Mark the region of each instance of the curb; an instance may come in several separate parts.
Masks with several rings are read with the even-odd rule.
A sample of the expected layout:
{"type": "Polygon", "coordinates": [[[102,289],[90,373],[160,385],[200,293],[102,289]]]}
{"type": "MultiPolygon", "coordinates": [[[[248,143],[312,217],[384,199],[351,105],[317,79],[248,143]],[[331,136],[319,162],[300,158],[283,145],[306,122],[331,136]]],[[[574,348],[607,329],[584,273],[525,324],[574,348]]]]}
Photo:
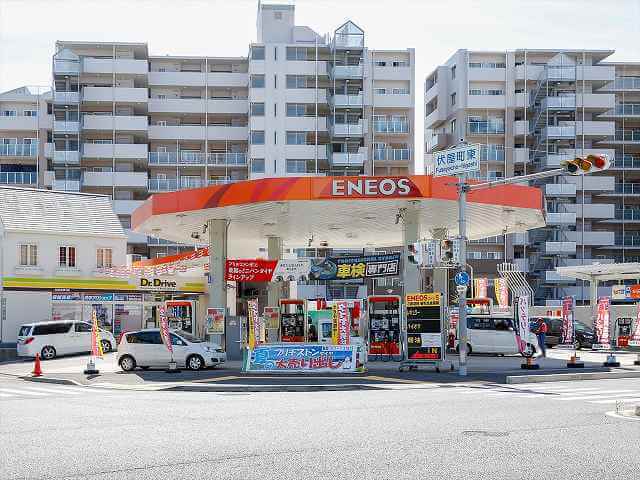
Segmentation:
{"type": "Polygon", "coordinates": [[[326,385],[233,385],[225,386],[217,385],[206,388],[195,386],[186,385],[182,386],[176,386],[159,389],[162,391],[206,392],[222,393],[226,392],[233,393],[256,393],[279,392],[308,392],[331,391],[347,391],[370,390],[384,390],[384,387],[367,384],[330,384],[326,385]]]}
{"type": "Polygon", "coordinates": [[[640,378],[640,371],[636,370],[637,371],[616,371],[602,372],[580,373],[569,373],[532,375],[512,376],[506,376],[506,384],[538,383],[563,381],[586,380],[606,379],[627,378],[640,378]]]}
{"type": "Polygon", "coordinates": [[[77,381],[69,379],[62,379],[50,377],[42,377],[20,376],[15,376],[21,380],[28,381],[38,383],[61,384],[62,385],[70,385],[86,387],[87,385],[77,381]]]}

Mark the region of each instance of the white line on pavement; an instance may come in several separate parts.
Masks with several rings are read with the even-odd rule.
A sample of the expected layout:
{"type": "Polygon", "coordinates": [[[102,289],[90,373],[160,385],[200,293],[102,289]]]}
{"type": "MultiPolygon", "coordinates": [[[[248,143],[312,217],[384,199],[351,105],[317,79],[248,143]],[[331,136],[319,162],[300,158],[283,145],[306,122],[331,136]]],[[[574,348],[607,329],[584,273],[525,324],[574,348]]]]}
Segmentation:
{"type": "Polygon", "coordinates": [[[12,389],[4,388],[0,388],[0,392],[4,392],[9,393],[21,395],[43,396],[48,396],[48,394],[47,393],[35,392],[31,392],[26,390],[12,389]]]}
{"type": "Polygon", "coordinates": [[[637,394],[637,392],[633,390],[621,390],[619,391],[611,391],[603,395],[594,393],[595,394],[585,396],[569,397],[554,398],[554,400],[561,401],[586,400],[597,398],[609,398],[622,397],[629,396],[629,394],[637,394]]]}
{"type": "Polygon", "coordinates": [[[3,398],[14,397],[15,395],[7,393],[0,393],[0,398],[3,398]]]}
{"type": "Polygon", "coordinates": [[[72,390],[68,390],[56,387],[51,388],[35,387],[30,386],[28,387],[24,387],[25,389],[30,390],[48,393],[55,394],[59,393],[67,395],[79,395],[85,392],[83,392],[72,390]]]}
{"type": "Polygon", "coordinates": [[[610,399],[606,400],[590,401],[587,403],[602,404],[615,403],[619,401],[636,403],[636,402],[640,403],[640,397],[636,397],[634,398],[626,398],[610,399]]]}

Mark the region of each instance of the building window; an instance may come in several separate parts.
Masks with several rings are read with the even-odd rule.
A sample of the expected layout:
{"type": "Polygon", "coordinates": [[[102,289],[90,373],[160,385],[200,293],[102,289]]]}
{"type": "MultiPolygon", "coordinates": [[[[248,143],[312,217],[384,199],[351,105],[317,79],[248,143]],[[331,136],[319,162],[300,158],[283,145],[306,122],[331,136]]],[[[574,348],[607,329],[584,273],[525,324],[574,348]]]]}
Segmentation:
{"type": "Polygon", "coordinates": [[[1,112],[2,116],[8,117],[17,116],[17,114],[16,110],[4,110],[1,112]]]}
{"type": "Polygon", "coordinates": [[[312,59],[308,54],[308,49],[304,47],[286,47],[286,59],[293,61],[303,61],[312,59]]]}
{"type": "Polygon", "coordinates": [[[265,107],[264,103],[251,103],[251,108],[250,112],[252,116],[264,116],[265,114],[265,107]]]}
{"type": "Polygon", "coordinates": [[[395,61],[392,63],[393,67],[406,67],[410,66],[408,61],[395,61]]]}
{"type": "Polygon", "coordinates": [[[37,245],[29,244],[19,245],[19,266],[37,266],[38,262],[37,249],[37,245]]]}
{"type": "Polygon", "coordinates": [[[260,131],[252,130],[251,133],[251,144],[256,145],[264,145],[265,141],[265,133],[264,131],[260,131]]]}
{"type": "Polygon", "coordinates": [[[274,60],[277,61],[277,57],[278,47],[276,46],[274,46],[274,60]]]}
{"type": "Polygon", "coordinates": [[[96,262],[97,268],[112,268],[112,248],[98,248],[96,251],[97,255],[96,258],[96,262]]]}
{"type": "Polygon", "coordinates": [[[286,159],[286,173],[307,173],[307,160],[294,160],[286,159]]]}
{"type": "Polygon", "coordinates": [[[265,58],[265,47],[263,46],[253,46],[251,49],[251,59],[254,60],[264,60],[265,58]]]}
{"type": "Polygon", "coordinates": [[[76,267],[76,251],[75,247],[69,246],[63,246],[59,248],[59,267],[76,267]]]}
{"type": "Polygon", "coordinates": [[[312,77],[307,78],[306,76],[300,75],[286,75],[286,88],[290,89],[303,88],[315,88],[315,79],[312,77]]]}
{"type": "Polygon", "coordinates": [[[456,78],[456,66],[454,65],[455,66],[451,67],[451,78],[452,80],[456,78]]]}
{"type": "Polygon", "coordinates": [[[265,173],[265,162],[264,158],[253,158],[251,161],[251,172],[254,173],[265,173]]]}
{"type": "Polygon", "coordinates": [[[453,136],[456,132],[456,119],[452,119],[450,123],[450,131],[453,136]]]}
{"type": "Polygon", "coordinates": [[[302,145],[306,144],[306,132],[298,132],[286,131],[286,144],[291,145],[302,145]]]}
{"type": "Polygon", "coordinates": [[[251,87],[254,88],[264,88],[265,86],[265,76],[262,74],[258,75],[251,75],[251,87]]]}
{"type": "Polygon", "coordinates": [[[456,103],[456,94],[455,92],[450,95],[451,103],[451,104],[453,107],[456,103]]]}
{"type": "Polygon", "coordinates": [[[23,115],[29,117],[36,117],[37,115],[37,111],[35,110],[23,110],[23,115]]]}
{"type": "Polygon", "coordinates": [[[375,65],[381,67],[385,67],[386,65],[386,61],[377,61],[376,60],[375,65]]]}
{"type": "Polygon", "coordinates": [[[304,117],[306,108],[304,104],[288,103],[286,106],[286,115],[289,117],[304,117]]]}

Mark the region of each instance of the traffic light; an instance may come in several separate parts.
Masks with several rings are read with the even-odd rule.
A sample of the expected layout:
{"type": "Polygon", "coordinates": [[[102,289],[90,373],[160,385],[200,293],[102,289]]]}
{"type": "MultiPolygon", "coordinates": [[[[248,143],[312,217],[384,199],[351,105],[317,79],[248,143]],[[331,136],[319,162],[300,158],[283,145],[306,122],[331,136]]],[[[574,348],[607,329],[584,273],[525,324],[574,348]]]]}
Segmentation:
{"type": "Polygon", "coordinates": [[[440,259],[442,263],[450,263],[453,261],[454,255],[453,249],[454,245],[453,246],[453,241],[449,239],[446,239],[441,241],[440,255],[440,259]]]}
{"type": "Polygon", "coordinates": [[[574,175],[582,175],[596,172],[608,169],[610,166],[610,162],[608,156],[603,154],[598,155],[589,155],[584,158],[580,157],[576,157],[575,159],[561,162],[561,166],[566,169],[567,173],[574,175]]]}
{"type": "Polygon", "coordinates": [[[422,264],[422,250],[420,242],[412,243],[407,245],[408,261],[413,264],[420,265],[422,264]]]}

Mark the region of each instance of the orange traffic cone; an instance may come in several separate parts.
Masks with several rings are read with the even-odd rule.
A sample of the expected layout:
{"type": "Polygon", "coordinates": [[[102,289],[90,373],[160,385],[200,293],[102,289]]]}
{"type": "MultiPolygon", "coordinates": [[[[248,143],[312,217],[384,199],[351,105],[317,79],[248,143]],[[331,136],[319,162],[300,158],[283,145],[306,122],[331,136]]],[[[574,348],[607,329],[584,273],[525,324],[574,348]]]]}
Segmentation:
{"type": "Polygon", "coordinates": [[[35,378],[36,377],[42,376],[42,371],[41,367],[40,354],[36,353],[34,368],[32,374],[35,378]]]}

